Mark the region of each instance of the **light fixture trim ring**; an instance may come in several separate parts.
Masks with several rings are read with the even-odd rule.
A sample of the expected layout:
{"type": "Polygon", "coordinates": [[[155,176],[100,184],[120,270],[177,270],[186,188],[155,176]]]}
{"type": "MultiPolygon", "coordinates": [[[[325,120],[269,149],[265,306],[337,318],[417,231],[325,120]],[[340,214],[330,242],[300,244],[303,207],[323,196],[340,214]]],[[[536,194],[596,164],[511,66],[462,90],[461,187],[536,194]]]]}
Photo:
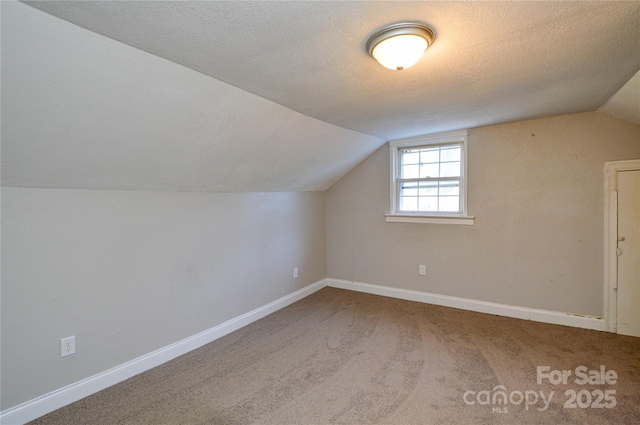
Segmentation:
{"type": "Polygon", "coordinates": [[[424,38],[427,42],[427,47],[431,46],[435,37],[435,34],[432,28],[424,24],[416,23],[404,22],[387,26],[370,36],[366,44],[366,48],[369,55],[373,57],[372,51],[380,42],[393,37],[401,35],[416,35],[424,38]]]}

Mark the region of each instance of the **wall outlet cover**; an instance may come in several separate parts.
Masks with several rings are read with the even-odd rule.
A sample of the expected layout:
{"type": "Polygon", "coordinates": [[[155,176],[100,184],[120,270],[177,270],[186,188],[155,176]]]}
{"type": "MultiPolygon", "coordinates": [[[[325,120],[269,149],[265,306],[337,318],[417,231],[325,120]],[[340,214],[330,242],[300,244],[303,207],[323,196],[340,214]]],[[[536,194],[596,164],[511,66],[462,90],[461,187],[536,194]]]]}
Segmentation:
{"type": "Polygon", "coordinates": [[[64,357],[69,356],[75,354],[76,350],[75,341],[75,336],[72,336],[61,339],[61,357],[64,357]]]}

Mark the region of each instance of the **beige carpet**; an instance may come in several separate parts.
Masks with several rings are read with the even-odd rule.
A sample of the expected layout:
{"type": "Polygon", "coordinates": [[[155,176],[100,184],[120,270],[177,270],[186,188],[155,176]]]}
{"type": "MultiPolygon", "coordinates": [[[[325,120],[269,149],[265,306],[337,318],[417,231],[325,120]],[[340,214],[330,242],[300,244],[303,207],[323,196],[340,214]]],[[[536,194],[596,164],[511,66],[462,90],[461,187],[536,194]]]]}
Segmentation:
{"type": "Polygon", "coordinates": [[[518,320],[328,288],[309,297],[236,332],[159,367],[36,420],[34,424],[376,424],[640,424],[640,339],[612,334],[518,320]],[[615,385],[610,371],[608,384],[600,384],[595,372],[586,372],[593,381],[581,385],[580,365],[599,372],[601,364],[618,375],[615,385]],[[568,369],[567,384],[537,383],[537,366],[548,366],[552,380],[568,369]],[[494,387],[502,385],[507,396],[506,405],[499,396],[493,401],[494,387]]]}

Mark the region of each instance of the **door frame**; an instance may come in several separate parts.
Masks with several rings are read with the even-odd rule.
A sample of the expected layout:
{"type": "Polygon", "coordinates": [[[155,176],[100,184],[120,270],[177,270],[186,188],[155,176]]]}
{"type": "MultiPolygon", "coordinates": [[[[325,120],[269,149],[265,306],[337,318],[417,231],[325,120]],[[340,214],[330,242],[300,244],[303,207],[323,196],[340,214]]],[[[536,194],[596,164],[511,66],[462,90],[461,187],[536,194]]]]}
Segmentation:
{"type": "Polygon", "coordinates": [[[640,159],[632,160],[605,162],[605,199],[604,222],[604,314],[606,329],[610,332],[617,332],[617,285],[618,281],[617,258],[617,201],[617,193],[618,173],[622,171],[631,171],[640,170],[640,159]]]}

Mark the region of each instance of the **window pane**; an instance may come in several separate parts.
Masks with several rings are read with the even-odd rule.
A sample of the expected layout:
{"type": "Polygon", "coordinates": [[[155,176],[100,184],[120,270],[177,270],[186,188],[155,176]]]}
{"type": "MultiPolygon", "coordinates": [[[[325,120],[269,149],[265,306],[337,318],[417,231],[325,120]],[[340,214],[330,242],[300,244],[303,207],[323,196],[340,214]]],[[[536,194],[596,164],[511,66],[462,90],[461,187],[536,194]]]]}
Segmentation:
{"type": "Polygon", "coordinates": [[[406,179],[415,178],[419,178],[419,165],[405,165],[402,167],[401,174],[401,178],[406,179]]]}
{"type": "Polygon", "coordinates": [[[436,181],[430,181],[428,182],[420,182],[419,195],[420,196],[438,196],[438,182],[436,181]]]}
{"type": "Polygon", "coordinates": [[[459,195],[459,181],[443,181],[445,182],[440,182],[440,187],[439,194],[442,196],[455,196],[459,195]]]}
{"type": "Polygon", "coordinates": [[[440,166],[440,177],[456,177],[460,176],[460,162],[450,162],[448,163],[441,163],[440,166]]]}
{"type": "Polygon", "coordinates": [[[440,161],[445,162],[460,161],[461,150],[459,146],[455,146],[451,147],[445,147],[441,148],[440,161]]]}
{"type": "Polygon", "coordinates": [[[438,197],[434,196],[430,196],[426,197],[419,197],[419,207],[418,211],[423,212],[434,212],[438,211],[438,197]]]}
{"type": "Polygon", "coordinates": [[[438,163],[434,163],[436,164],[424,164],[420,166],[420,178],[437,178],[439,175],[439,169],[440,167],[438,163]]]}
{"type": "Polygon", "coordinates": [[[433,148],[429,149],[422,149],[420,153],[420,162],[423,163],[434,163],[439,162],[439,148],[433,148]]]}
{"type": "Polygon", "coordinates": [[[439,197],[439,211],[444,212],[459,212],[459,196],[447,196],[445,197],[439,197]]]}
{"type": "Polygon", "coordinates": [[[416,197],[401,197],[400,200],[400,210],[405,211],[417,211],[418,204],[417,200],[419,199],[416,197]]]}
{"type": "Polygon", "coordinates": [[[412,150],[402,151],[401,162],[403,165],[408,164],[418,164],[420,159],[420,150],[418,149],[414,149],[416,150],[412,150]]]}
{"type": "Polygon", "coordinates": [[[400,196],[418,196],[418,182],[403,182],[401,183],[400,192],[400,196]]]}

